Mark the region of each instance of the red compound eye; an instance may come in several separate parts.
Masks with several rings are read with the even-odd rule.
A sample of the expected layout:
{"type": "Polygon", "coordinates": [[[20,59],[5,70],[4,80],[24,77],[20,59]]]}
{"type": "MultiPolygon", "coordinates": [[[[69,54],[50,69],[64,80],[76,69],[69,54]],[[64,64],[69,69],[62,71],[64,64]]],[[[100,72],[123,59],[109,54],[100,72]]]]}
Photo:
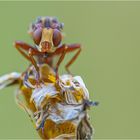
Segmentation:
{"type": "Polygon", "coordinates": [[[56,47],[61,43],[62,37],[61,32],[59,30],[55,29],[54,28],[53,36],[53,40],[52,38],[54,46],[56,47]]]}
{"type": "Polygon", "coordinates": [[[36,29],[33,33],[33,39],[35,43],[35,44],[39,45],[39,44],[41,40],[42,32],[42,28],[40,27],[36,29]]]}

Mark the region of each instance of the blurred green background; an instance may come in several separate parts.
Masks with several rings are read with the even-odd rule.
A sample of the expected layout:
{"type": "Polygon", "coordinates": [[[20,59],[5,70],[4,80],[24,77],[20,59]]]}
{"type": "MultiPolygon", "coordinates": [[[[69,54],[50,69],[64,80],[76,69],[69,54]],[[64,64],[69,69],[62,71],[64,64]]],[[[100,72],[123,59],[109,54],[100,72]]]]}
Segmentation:
{"type": "MultiPolygon", "coordinates": [[[[70,43],[81,43],[83,47],[83,51],[77,60],[71,67],[71,71],[77,75],[81,75],[89,90],[91,99],[99,101],[100,105],[90,110],[91,121],[95,130],[95,138],[140,138],[140,58],[140,2],[0,2],[0,75],[14,71],[23,72],[29,64],[19,53],[13,46],[14,40],[22,40],[32,44],[32,41],[27,33],[28,25],[38,16],[56,16],[59,20],[65,24],[64,29],[66,36],[63,42],[70,43]]],[[[16,90],[16,86],[10,87],[0,91],[0,139],[17,138],[39,138],[37,133],[25,112],[19,109],[15,103],[14,96],[14,91],[16,90]]],[[[61,73],[65,73],[64,68],[63,68],[66,61],[61,65],[61,73]]],[[[71,56],[69,55],[66,60],[71,56]]]]}

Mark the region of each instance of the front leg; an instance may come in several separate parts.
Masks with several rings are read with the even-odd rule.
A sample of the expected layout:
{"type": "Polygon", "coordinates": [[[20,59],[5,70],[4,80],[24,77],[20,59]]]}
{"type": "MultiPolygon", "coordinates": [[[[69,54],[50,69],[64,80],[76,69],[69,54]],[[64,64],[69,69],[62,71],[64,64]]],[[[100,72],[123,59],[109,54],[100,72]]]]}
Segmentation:
{"type": "Polygon", "coordinates": [[[29,57],[36,71],[35,72],[35,78],[37,81],[36,80],[37,84],[36,82],[37,88],[39,86],[40,88],[40,78],[39,67],[37,66],[37,62],[35,60],[33,56],[37,53],[35,52],[34,51],[31,47],[29,50],[29,57]]]}
{"type": "MultiPolygon", "coordinates": [[[[65,54],[68,53],[72,52],[77,50],[76,54],[72,57],[70,61],[65,65],[65,67],[68,73],[71,74],[70,70],[69,69],[70,65],[73,64],[73,63],[77,58],[79,55],[81,51],[81,45],[79,44],[71,44],[66,46],[68,47],[65,49],[65,54]]],[[[58,48],[54,53],[53,55],[58,55],[62,53],[63,52],[66,45],[63,44],[63,45],[58,48]]]]}
{"type": "Polygon", "coordinates": [[[24,42],[20,41],[16,41],[14,46],[15,46],[18,51],[28,60],[33,64],[37,72],[39,72],[39,69],[37,65],[35,59],[34,61],[33,55],[36,55],[41,53],[39,52],[38,51],[38,50],[34,48],[32,48],[34,47],[24,42]]]}
{"type": "Polygon", "coordinates": [[[35,60],[33,56],[34,55],[34,51],[31,47],[29,50],[29,54],[28,52],[30,60],[34,66],[37,72],[39,73],[39,67],[37,66],[37,62],[35,60]]]}
{"type": "Polygon", "coordinates": [[[69,48],[65,45],[63,45],[63,47],[61,51],[61,55],[56,65],[55,72],[56,70],[56,80],[60,79],[59,78],[58,69],[65,56],[66,52],[66,50],[69,48]]]}
{"type": "Polygon", "coordinates": [[[21,41],[16,41],[15,44],[16,49],[28,60],[32,63],[35,68],[36,72],[35,71],[36,75],[36,79],[38,84],[36,85],[39,85],[40,76],[39,75],[39,67],[37,66],[37,62],[35,60],[33,56],[43,54],[37,50],[38,49],[32,48],[34,47],[30,45],[21,41]]]}
{"type": "Polygon", "coordinates": [[[73,45],[68,45],[68,47],[67,51],[70,52],[77,50],[76,54],[75,54],[65,66],[66,69],[69,74],[71,74],[70,70],[69,69],[70,65],[72,65],[79,55],[81,51],[81,46],[78,44],[71,44],[73,45]]]}
{"type": "Polygon", "coordinates": [[[20,41],[15,41],[14,45],[17,50],[28,60],[31,62],[31,60],[28,54],[29,50],[32,49],[36,52],[38,51],[34,48],[32,48],[34,47],[24,42],[20,41]]]}

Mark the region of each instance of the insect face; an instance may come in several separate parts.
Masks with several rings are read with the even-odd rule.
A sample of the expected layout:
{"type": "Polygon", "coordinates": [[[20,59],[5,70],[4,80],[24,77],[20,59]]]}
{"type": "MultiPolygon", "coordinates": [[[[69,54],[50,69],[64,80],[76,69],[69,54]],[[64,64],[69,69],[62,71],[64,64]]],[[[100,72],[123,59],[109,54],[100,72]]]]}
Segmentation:
{"type": "Polygon", "coordinates": [[[36,45],[37,43],[37,49],[41,52],[49,52],[47,53],[51,52],[50,53],[55,51],[58,46],[60,45],[62,37],[61,33],[58,29],[46,28],[40,28],[42,27],[38,28],[33,34],[33,38],[36,45]]]}
{"type": "Polygon", "coordinates": [[[43,52],[51,53],[55,51],[60,44],[62,39],[62,32],[61,32],[63,28],[63,23],[61,23],[56,19],[58,18],[52,17],[38,17],[36,21],[33,23],[31,25],[29,29],[29,33],[31,36],[34,42],[35,43],[38,50],[38,51],[43,52]]]}

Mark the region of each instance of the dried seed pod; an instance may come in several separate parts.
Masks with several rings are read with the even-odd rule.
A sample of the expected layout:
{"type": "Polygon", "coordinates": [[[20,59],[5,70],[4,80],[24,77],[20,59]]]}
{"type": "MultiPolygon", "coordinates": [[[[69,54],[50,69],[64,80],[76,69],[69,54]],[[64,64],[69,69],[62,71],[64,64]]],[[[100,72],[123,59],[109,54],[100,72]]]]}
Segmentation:
{"type": "Polygon", "coordinates": [[[36,128],[41,138],[46,139],[80,139],[87,140],[91,139],[93,132],[92,128],[89,122],[87,111],[87,107],[85,107],[88,103],[88,106],[93,105],[89,99],[89,94],[83,81],[80,76],[74,77],[70,75],[66,75],[60,76],[60,79],[58,83],[56,83],[55,78],[55,74],[51,68],[47,65],[40,65],[40,70],[42,77],[44,81],[41,85],[41,87],[36,87],[36,81],[35,76],[32,65],[28,70],[29,75],[23,74],[13,73],[0,78],[0,87],[3,88],[6,86],[11,85],[17,82],[20,83],[20,87],[16,96],[17,103],[26,111],[33,122],[36,126],[36,128]],[[24,85],[25,79],[30,83],[31,87],[27,87],[24,85]],[[26,99],[23,101],[20,100],[19,96],[22,96],[26,99]],[[43,77],[46,72],[47,76],[43,77]],[[48,76],[51,74],[51,77],[48,76]]]}

